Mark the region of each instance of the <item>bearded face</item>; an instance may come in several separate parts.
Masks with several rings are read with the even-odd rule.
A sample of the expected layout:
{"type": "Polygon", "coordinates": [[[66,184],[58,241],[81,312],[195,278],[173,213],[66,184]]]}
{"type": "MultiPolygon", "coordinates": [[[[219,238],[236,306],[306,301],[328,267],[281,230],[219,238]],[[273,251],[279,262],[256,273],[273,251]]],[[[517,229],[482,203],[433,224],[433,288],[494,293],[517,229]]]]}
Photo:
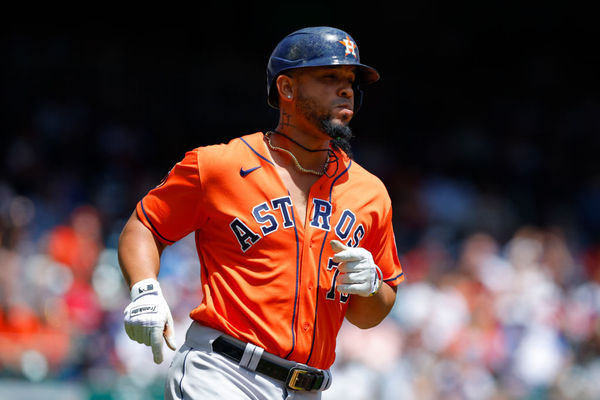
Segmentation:
{"type": "Polygon", "coordinates": [[[345,152],[350,158],[352,156],[350,140],[353,136],[352,129],[348,126],[349,121],[340,122],[334,119],[332,112],[315,99],[305,94],[300,90],[297,96],[296,111],[301,114],[309,121],[319,128],[325,133],[332,138],[332,144],[334,148],[338,148],[345,152]]]}

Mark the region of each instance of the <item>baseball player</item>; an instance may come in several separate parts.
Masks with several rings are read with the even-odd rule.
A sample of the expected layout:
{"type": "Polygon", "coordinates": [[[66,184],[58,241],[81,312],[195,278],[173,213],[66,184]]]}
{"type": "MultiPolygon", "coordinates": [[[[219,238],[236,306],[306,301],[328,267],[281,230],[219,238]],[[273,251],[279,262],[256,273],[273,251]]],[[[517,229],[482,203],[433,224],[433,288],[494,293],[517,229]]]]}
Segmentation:
{"type": "Polygon", "coordinates": [[[361,63],[355,39],[345,32],[331,27],[311,27],[289,34],[275,48],[267,64],[267,102],[281,112],[276,129],[241,136],[226,143],[196,148],[186,153],[162,182],[139,201],[119,240],[119,258],[123,273],[131,289],[131,302],[125,310],[124,326],[130,338],[151,347],[156,364],[163,360],[163,337],[169,349],[176,349],[171,312],[157,280],[162,250],[194,231],[201,271],[202,301],[190,314],[191,322],[183,345],[178,350],[169,369],[165,393],[167,399],[319,399],[332,382],[329,369],[335,359],[335,340],[344,318],[360,328],[371,328],[383,320],[392,308],[397,286],[404,278],[395,246],[390,198],[382,182],[351,159],[349,122],[360,105],[362,94],[360,86],[379,80],[378,71],[361,63]]]}

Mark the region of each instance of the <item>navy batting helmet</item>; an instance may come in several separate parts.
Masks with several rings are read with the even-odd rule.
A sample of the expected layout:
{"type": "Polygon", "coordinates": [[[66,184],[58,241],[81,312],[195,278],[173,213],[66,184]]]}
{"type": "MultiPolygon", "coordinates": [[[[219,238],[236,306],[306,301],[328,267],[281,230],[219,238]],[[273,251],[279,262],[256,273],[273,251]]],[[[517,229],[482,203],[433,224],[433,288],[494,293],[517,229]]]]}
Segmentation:
{"type": "Polygon", "coordinates": [[[283,72],[296,68],[341,65],[351,65],[356,66],[356,80],[354,89],[356,93],[355,109],[359,109],[362,98],[362,92],[358,85],[374,83],[380,78],[379,74],[374,68],[360,63],[359,51],[355,41],[347,32],[331,27],[309,27],[294,32],[285,37],[276,47],[272,53],[267,66],[267,84],[268,104],[278,109],[278,95],[275,83],[277,76],[283,72]]]}

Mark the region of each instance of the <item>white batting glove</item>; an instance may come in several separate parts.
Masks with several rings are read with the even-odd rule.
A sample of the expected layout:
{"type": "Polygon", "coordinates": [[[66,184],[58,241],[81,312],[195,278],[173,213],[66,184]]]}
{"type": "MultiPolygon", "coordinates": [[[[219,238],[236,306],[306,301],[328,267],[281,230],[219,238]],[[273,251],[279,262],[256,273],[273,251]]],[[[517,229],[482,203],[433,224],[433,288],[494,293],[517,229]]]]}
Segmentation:
{"type": "Polygon", "coordinates": [[[131,339],[151,347],[155,364],[159,364],[163,361],[162,340],[164,338],[169,348],[176,351],[176,344],[173,326],[173,319],[168,305],[163,295],[158,281],[154,279],[145,279],[134,284],[131,290],[131,303],[124,309],[124,323],[126,332],[131,339]]]}
{"type": "Polygon", "coordinates": [[[341,293],[348,294],[354,294],[365,297],[370,296],[378,292],[382,284],[382,273],[380,269],[374,262],[372,255],[368,250],[359,247],[355,248],[345,246],[340,242],[333,239],[330,243],[334,253],[333,261],[339,262],[338,267],[339,273],[336,279],[336,290],[341,293]]]}

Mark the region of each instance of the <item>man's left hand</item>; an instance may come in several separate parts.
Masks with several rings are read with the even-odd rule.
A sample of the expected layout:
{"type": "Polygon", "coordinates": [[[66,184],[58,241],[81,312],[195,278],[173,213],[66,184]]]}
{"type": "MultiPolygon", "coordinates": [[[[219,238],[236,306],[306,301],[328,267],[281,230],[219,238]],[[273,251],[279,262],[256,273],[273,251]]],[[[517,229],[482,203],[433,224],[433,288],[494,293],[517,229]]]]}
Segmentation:
{"type": "Polygon", "coordinates": [[[380,269],[374,262],[372,255],[368,250],[359,247],[355,248],[349,247],[336,240],[332,240],[330,243],[335,254],[332,260],[339,263],[337,267],[339,271],[336,281],[336,290],[341,293],[350,294],[355,294],[360,296],[367,297],[377,293],[381,286],[382,282],[382,274],[380,269]]]}

